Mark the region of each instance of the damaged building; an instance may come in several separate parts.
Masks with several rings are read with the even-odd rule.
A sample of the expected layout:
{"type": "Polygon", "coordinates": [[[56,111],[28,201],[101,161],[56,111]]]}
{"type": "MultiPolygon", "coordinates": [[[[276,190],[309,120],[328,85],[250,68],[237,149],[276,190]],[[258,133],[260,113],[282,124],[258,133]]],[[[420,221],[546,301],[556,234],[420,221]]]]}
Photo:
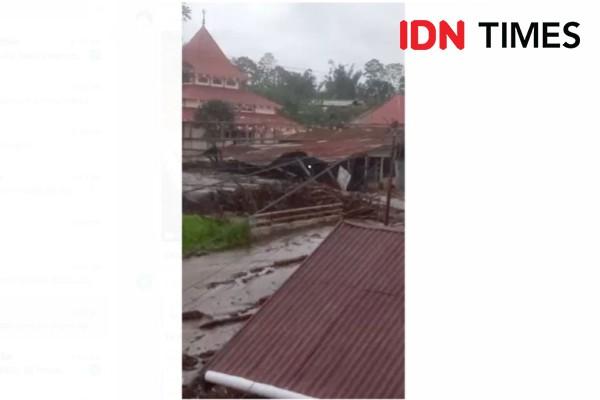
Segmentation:
{"type": "Polygon", "coordinates": [[[182,126],[183,158],[184,165],[204,163],[210,167],[241,173],[253,172],[265,167],[280,166],[278,177],[288,179],[304,179],[312,177],[328,169],[318,180],[338,186],[344,190],[368,190],[381,189],[391,175],[394,179],[394,186],[403,193],[404,187],[404,156],[404,95],[396,95],[382,105],[361,115],[351,123],[349,127],[333,129],[303,127],[278,113],[282,106],[247,89],[246,84],[248,77],[230,62],[203,24],[201,28],[183,48],[182,126]],[[234,122],[221,129],[216,137],[207,138],[205,129],[195,119],[195,111],[209,100],[219,100],[232,104],[234,112],[234,122]]]}
{"type": "Polygon", "coordinates": [[[316,128],[292,135],[271,144],[252,144],[227,146],[221,149],[223,162],[242,172],[280,165],[284,172],[299,178],[309,178],[319,174],[330,167],[330,169],[317,180],[338,185],[344,190],[365,190],[382,188],[390,176],[398,178],[395,183],[399,190],[403,190],[403,179],[401,179],[399,164],[404,158],[404,128],[400,126],[396,129],[380,127],[357,127],[332,130],[321,128],[316,128]]]}

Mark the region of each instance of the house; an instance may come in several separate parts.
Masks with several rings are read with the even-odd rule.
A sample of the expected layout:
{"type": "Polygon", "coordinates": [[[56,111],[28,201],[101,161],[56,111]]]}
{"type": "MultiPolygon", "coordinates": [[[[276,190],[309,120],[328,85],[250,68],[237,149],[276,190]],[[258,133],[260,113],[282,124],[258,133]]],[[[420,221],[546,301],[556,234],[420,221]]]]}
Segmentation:
{"type": "Polygon", "coordinates": [[[341,108],[354,107],[364,105],[364,101],[352,99],[346,100],[334,100],[320,99],[318,100],[314,100],[311,104],[319,106],[324,110],[335,108],[341,108]]]}
{"type": "Polygon", "coordinates": [[[404,192],[404,176],[405,172],[404,151],[404,135],[405,113],[405,100],[404,95],[396,94],[383,104],[375,108],[364,113],[351,122],[351,126],[358,127],[365,127],[388,126],[394,123],[398,123],[401,128],[401,139],[402,145],[400,154],[396,157],[395,166],[395,185],[400,191],[404,192]]]}
{"type": "MultiPolygon", "coordinates": [[[[182,108],[184,161],[189,161],[202,151],[208,148],[204,135],[204,129],[198,127],[194,120],[194,113],[197,108],[209,100],[220,100],[230,103],[234,108],[236,133],[248,139],[269,140],[281,134],[287,134],[295,132],[300,126],[296,123],[278,114],[282,106],[246,89],[247,76],[231,63],[208,31],[203,21],[202,28],[183,46],[182,55],[183,65],[182,108]]],[[[223,144],[229,144],[229,133],[225,133],[221,139],[223,144]]]]}
{"type": "Polygon", "coordinates": [[[333,231],[284,284],[206,366],[204,377],[206,381],[261,397],[294,398],[404,398],[404,233],[393,228],[345,221],[339,224],[333,231]]]}

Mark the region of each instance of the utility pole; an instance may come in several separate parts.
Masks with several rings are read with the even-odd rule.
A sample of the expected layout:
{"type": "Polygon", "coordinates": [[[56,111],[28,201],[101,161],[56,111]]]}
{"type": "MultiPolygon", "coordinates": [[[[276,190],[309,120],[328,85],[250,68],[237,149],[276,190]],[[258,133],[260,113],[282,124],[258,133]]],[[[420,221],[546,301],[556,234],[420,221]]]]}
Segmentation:
{"type": "Polygon", "coordinates": [[[398,128],[398,122],[396,121],[391,125],[392,139],[392,145],[390,159],[390,167],[389,171],[387,192],[385,213],[384,220],[384,225],[389,225],[389,219],[391,198],[392,182],[393,182],[392,171],[395,171],[396,143],[398,128]]]}

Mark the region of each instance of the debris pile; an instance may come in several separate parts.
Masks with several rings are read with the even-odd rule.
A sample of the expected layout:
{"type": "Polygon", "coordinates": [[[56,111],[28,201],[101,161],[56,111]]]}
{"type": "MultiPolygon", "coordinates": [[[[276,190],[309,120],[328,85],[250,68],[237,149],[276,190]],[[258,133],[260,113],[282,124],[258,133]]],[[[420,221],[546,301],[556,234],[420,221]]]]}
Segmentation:
{"type": "MultiPolygon", "coordinates": [[[[216,187],[211,191],[204,191],[201,195],[189,193],[183,195],[183,212],[189,214],[198,214],[215,216],[220,218],[233,215],[251,215],[288,194],[287,197],[269,207],[268,211],[280,211],[304,207],[341,203],[344,218],[382,220],[385,205],[381,200],[380,194],[355,192],[345,192],[325,184],[316,183],[305,187],[295,192],[289,192],[296,187],[294,183],[285,181],[275,185],[266,183],[250,185],[239,185],[234,189],[229,188],[225,189],[216,187]]],[[[403,211],[396,209],[392,209],[391,216],[392,221],[398,221],[402,219],[403,211]]]]}

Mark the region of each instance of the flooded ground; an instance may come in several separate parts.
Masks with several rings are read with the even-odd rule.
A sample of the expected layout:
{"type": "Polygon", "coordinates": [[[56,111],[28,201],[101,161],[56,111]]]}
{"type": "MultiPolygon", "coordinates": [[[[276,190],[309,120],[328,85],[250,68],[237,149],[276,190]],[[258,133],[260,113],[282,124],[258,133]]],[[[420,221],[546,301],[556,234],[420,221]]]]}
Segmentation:
{"type": "Polygon", "coordinates": [[[280,182],[276,180],[263,178],[256,176],[246,176],[222,172],[218,172],[211,170],[202,170],[198,171],[184,171],[182,175],[183,181],[183,191],[188,192],[187,196],[191,198],[199,197],[216,189],[233,191],[241,185],[251,187],[260,184],[270,184],[275,185],[280,182]]]}
{"type": "Polygon", "coordinates": [[[268,299],[297,268],[305,257],[311,253],[326,237],[333,230],[333,225],[306,229],[254,244],[250,247],[200,256],[183,260],[183,350],[184,358],[183,385],[188,385],[197,377],[200,371],[213,354],[223,346],[243,325],[246,320],[268,299]]]}

